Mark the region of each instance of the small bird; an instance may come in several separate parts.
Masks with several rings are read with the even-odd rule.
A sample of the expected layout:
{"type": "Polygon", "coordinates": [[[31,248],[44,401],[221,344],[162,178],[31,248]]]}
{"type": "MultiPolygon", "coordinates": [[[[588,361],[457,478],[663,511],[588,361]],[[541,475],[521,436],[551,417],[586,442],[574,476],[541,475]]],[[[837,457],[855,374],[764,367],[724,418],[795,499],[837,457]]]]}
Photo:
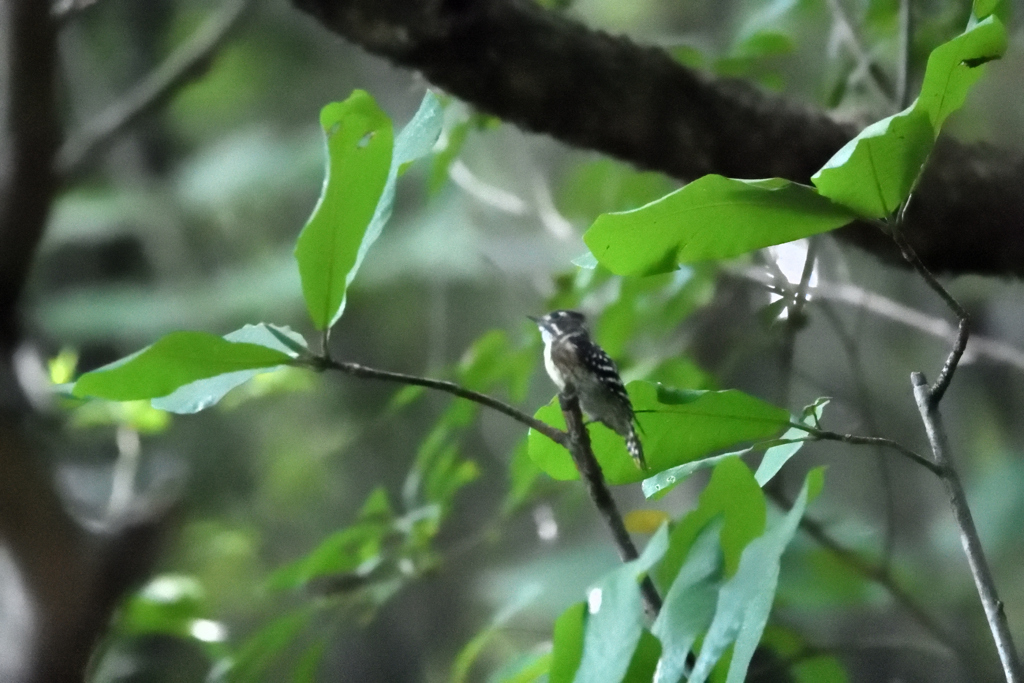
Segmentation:
{"type": "Polygon", "coordinates": [[[585,325],[585,316],[577,311],[557,310],[540,317],[528,316],[538,325],[545,345],[544,358],[546,371],[561,392],[576,393],[582,409],[591,419],[602,423],[624,438],[627,450],[639,468],[646,471],[643,449],[636,430],[636,421],[631,402],[614,363],[604,350],[591,339],[585,325]]]}

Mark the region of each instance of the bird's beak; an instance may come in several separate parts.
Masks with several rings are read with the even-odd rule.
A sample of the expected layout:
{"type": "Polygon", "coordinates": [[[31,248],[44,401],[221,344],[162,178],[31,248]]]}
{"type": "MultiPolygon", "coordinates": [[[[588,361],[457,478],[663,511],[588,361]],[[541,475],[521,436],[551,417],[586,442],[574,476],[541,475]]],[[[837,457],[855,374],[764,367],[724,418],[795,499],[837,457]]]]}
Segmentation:
{"type": "Polygon", "coordinates": [[[540,318],[536,316],[528,315],[526,317],[535,323],[539,324],[540,320],[540,318]]]}

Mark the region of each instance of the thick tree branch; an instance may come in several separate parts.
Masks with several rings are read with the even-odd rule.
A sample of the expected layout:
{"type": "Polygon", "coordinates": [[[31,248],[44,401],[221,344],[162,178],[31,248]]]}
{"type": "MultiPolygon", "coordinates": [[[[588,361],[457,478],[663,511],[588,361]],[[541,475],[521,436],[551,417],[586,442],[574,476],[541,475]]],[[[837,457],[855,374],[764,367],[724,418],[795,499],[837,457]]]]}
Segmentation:
{"type": "MultiPolygon", "coordinates": [[[[711,172],[741,178],[777,176],[804,182],[857,131],[817,111],[736,81],[716,79],[678,65],[667,53],[588,28],[524,0],[479,0],[472,2],[417,0],[292,0],[331,30],[391,61],[421,71],[428,80],[477,107],[528,130],[545,133],[573,145],[593,149],[687,181],[711,172]]],[[[905,235],[925,264],[936,272],[1024,275],[1024,192],[1024,160],[945,140],[937,146],[904,227],[905,235]]],[[[901,256],[886,236],[860,224],[839,231],[840,236],[895,263],[901,256]]]]}

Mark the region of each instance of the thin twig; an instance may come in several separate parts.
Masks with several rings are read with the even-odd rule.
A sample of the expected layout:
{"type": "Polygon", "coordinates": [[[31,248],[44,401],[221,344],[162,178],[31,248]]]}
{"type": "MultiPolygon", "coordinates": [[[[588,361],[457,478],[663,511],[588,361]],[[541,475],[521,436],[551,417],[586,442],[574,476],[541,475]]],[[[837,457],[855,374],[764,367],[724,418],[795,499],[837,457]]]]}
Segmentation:
{"type": "MultiPolygon", "coordinates": [[[[591,445],[589,434],[584,425],[578,399],[575,395],[560,394],[559,399],[568,429],[568,441],[566,445],[581,476],[586,484],[591,497],[610,530],[622,561],[626,562],[637,559],[639,555],[613,499],[605,481],[600,466],[595,457],[591,445]]],[[[662,601],[650,577],[646,575],[640,585],[643,600],[648,614],[652,617],[656,616],[661,609],[662,601]]]]}
{"type": "Polygon", "coordinates": [[[221,9],[203,24],[188,41],[172,52],[167,59],[124,95],[69,137],[58,153],[55,164],[57,176],[66,178],[79,172],[88,160],[146,113],[158,106],[185,85],[202,74],[206,66],[230,33],[238,24],[246,9],[252,4],[254,0],[226,0],[221,9]]]}
{"type": "Polygon", "coordinates": [[[453,382],[371,368],[357,363],[337,361],[329,358],[317,358],[314,363],[316,367],[335,370],[352,376],[426,387],[454,395],[488,407],[504,414],[542,434],[558,444],[568,448],[569,437],[566,433],[543,422],[502,401],[487,395],[467,389],[453,382]]]}
{"type": "Polygon", "coordinates": [[[855,445],[872,445],[890,448],[907,457],[916,463],[927,469],[937,476],[942,476],[942,469],[931,460],[894,440],[883,437],[852,435],[817,429],[801,423],[792,422],[788,425],[805,431],[817,440],[824,440],[835,441],[855,445]]]}
{"type": "Polygon", "coordinates": [[[893,230],[893,238],[906,260],[911,264],[932,290],[936,292],[957,317],[959,322],[956,338],[952,349],[945,362],[938,378],[928,393],[928,398],[935,407],[942,398],[951,381],[957,366],[965,350],[969,336],[969,315],[963,307],[943,286],[927,268],[910,245],[898,230],[893,230]]]}
{"type": "Polygon", "coordinates": [[[915,398],[934,456],[947,490],[953,514],[959,529],[962,543],[1003,669],[1007,683],[1020,683],[1022,676],[1021,665],[1012,639],[1004,609],[1003,603],[1000,599],[978,535],[962,484],[951,460],[948,441],[936,401],[922,373],[914,372],[911,377],[915,398]]]}

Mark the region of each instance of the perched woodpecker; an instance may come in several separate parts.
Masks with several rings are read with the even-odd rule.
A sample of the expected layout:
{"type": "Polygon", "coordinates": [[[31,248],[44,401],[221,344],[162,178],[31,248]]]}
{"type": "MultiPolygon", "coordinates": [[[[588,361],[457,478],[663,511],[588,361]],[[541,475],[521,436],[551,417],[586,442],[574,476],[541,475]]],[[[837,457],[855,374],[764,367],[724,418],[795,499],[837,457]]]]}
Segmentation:
{"type": "Polygon", "coordinates": [[[545,345],[544,354],[545,368],[560,392],[576,393],[582,409],[591,419],[601,422],[624,438],[628,451],[640,469],[646,469],[642,446],[636,431],[636,420],[630,400],[614,363],[603,349],[591,339],[585,325],[585,317],[577,311],[558,310],[541,317],[530,317],[539,327],[545,345]]]}

